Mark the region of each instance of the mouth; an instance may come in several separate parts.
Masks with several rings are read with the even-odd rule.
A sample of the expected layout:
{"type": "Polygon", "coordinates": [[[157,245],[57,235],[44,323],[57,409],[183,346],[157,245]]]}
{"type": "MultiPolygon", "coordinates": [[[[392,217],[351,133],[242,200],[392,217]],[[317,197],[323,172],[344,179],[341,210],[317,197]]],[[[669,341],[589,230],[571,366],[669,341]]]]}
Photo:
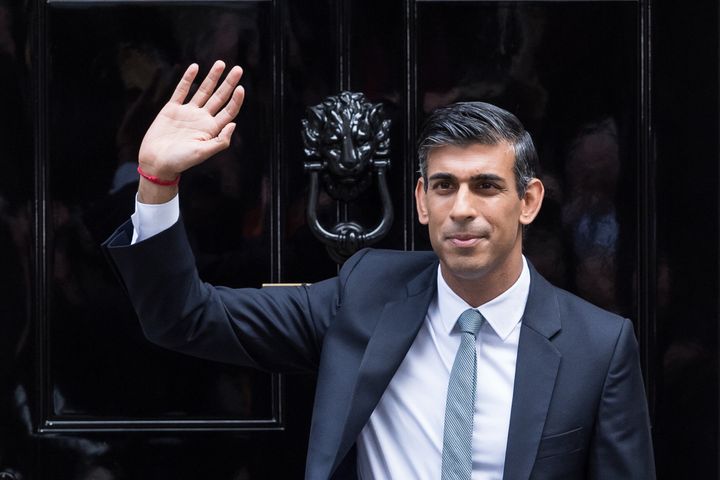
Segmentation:
{"type": "Polygon", "coordinates": [[[450,242],[454,246],[460,248],[465,248],[474,247],[487,237],[483,235],[463,233],[456,234],[446,235],[446,240],[450,242]]]}

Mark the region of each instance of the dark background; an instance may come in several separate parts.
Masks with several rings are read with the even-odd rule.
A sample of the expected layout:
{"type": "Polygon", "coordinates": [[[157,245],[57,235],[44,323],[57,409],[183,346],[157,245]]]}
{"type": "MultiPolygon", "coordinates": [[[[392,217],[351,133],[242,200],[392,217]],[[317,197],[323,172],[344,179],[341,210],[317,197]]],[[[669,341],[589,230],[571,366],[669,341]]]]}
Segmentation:
{"type": "MultiPolygon", "coordinates": [[[[216,58],[244,66],[247,97],[230,150],[182,176],[181,207],[203,279],[218,284],[247,287],[276,282],[312,282],[333,275],[337,267],[304,223],[308,180],[299,127],[306,108],[344,90],[362,91],[392,119],[390,184],[395,212],[394,226],[378,246],[401,249],[429,249],[428,237],[415,218],[412,191],[418,169],[413,147],[418,126],[432,108],[461,100],[487,100],[515,112],[531,132],[539,150],[547,196],[542,213],[528,232],[525,255],[553,282],[635,321],[652,418],[659,478],[718,478],[718,266],[719,10],[716,1],[419,1],[415,0],[119,1],[0,0],[0,479],[229,479],[302,478],[314,379],[307,376],[269,374],[190,358],[157,348],[145,340],[133,312],[98,245],[132,212],[137,180],[133,165],[143,133],[189,62],[200,62],[202,75],[216,58]]],[[[321,194],[319,218],[326,225],[348,218],[372,227],[381,217],[378,193],[373,189],[346,209],[321,194]]]]}

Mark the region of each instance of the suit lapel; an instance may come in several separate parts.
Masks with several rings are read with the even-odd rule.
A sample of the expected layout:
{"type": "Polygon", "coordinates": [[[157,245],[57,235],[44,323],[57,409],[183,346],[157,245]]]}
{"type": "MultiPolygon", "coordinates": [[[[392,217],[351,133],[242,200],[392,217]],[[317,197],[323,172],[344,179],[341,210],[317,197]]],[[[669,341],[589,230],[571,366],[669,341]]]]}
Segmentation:
{"type": "Polygon", "coordinates": [[[426,315],[429,305],[435,294],[437,285],[436,280],[437,262],[433,262],[427,269],[408,283],[406,292],[401,299],[386,304],[377,323],[361,361],[342,437],[332,469],[333,472],[352,446],[387,387],[391,379],[411,346],[426,315]]]}
{"type": "MultiPolygon", "coordinates": [[[[561,328],[558,305],[553,287],[530,266],[531,285],[520,334],[504,476],[506,480],[525,479],[530,476],[537,452],[561,359],[561,355],[550,340],[561,328]]],[[[436,261],[408,284],[406,296],[385,305],[362,358],[337,452],[331,471],[331,475],[354,443],[414,340],[436,292],[435,274],[438,267],[436,261]]]]}
{"type": "Polygon", "coordinates": [[[531,286],[523,319],[519,341],[513,396],[504,474],[505,480],[526,479],[530,476],[542,434],[561,359],[560,353],[550,340],[561,328],[558,305],[553,287],[530,266],[531,276],[531,286]]]}

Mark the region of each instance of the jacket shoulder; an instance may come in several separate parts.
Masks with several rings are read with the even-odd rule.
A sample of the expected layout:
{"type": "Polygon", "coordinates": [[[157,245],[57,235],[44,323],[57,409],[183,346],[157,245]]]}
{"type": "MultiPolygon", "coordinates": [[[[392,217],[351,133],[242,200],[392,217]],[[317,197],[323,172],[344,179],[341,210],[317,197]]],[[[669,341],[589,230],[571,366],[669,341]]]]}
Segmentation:
{"type": "Polygon", "coordinates": [[[340,270],[339,279],[342,291],[357,294],[361,294],[366,298],[371,298],[379,302],[383,300],[387,301],[394,298],[402,292],[412,294],[433,285],[438,262],[437,256],[431,251],[408,251],[371,249],[367,248],[358,252],[349,259],[340,270]]]}
{"type": "Polygon", "coordinates": [[[594,351],[612,352],[624,331],[633,331],[632,323],[629,319],[595,305],[576,295],[558,287],[553,287],[555,291],[561,318],[562,328],[561,336],[566,340],[573,339],[575,346],[583,345],[586,353],[594,351]]]}
{"type": "Polygon", "coordinates": [[[572,293],[551,284],[531,266],[531,285],[524,320],[530,327],[553,339],[554,344],[562,349],[583,350],[587,353],[597,350],[603,352],[612,351],[623,329],[632,330],[630,321],[615,313],[608,311],[589,302],[572,293]]]}
{"type": "Polygon", "coordinates": [[[438,261],[434,251],[408,251],[366,248],[356,253],[346,261],[340,272],[341,278],[359,274],[363,276],[396,277],[405,278],[414,277],[438,261]]]}
{"type": "Polygon", "coordinates": [[[557,296],[559,305],[565,309],[567,313],[581,313],[586,317],[599,321],[615,323],[621,323],[627,319],[618,314],[602,308],[582,298],[577,295],[558,287],[553,286],[557,296]]]}

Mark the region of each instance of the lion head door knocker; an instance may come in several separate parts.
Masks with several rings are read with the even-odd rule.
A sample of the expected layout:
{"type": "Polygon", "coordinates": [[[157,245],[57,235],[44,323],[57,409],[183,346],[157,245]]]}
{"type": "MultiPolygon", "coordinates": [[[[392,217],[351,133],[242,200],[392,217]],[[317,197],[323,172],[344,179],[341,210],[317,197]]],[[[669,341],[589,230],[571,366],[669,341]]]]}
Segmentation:
{"type": "Polygon", "coordinates": [[[311,174],[309,198],[307,208],[307,222],[312,232],[327,248],[331,256],[336,262],[341,263],[358,250],[377,242],[387,234],[393,221],[393,209],[386,176],[390,163],[388,158],[390,142],[389,133],[391,121],[383,118],[383,104],[373,104],[366,101],[363,93],[343,92],[338,95],[328,97],[321,103],[307,109],[307,119],[302,120],[305,154],[312,159],[304,163],[304,168],[311,174]],[[382,205],[382,218],[377,226],[369,230],[354,221],[343,221],[330,228],[326,228],[318,221],[317,210],[320,180],[328,194],[336,201],[348,203],[353,202],[373,184],[373,178],[377,179],[382,205]]]}

